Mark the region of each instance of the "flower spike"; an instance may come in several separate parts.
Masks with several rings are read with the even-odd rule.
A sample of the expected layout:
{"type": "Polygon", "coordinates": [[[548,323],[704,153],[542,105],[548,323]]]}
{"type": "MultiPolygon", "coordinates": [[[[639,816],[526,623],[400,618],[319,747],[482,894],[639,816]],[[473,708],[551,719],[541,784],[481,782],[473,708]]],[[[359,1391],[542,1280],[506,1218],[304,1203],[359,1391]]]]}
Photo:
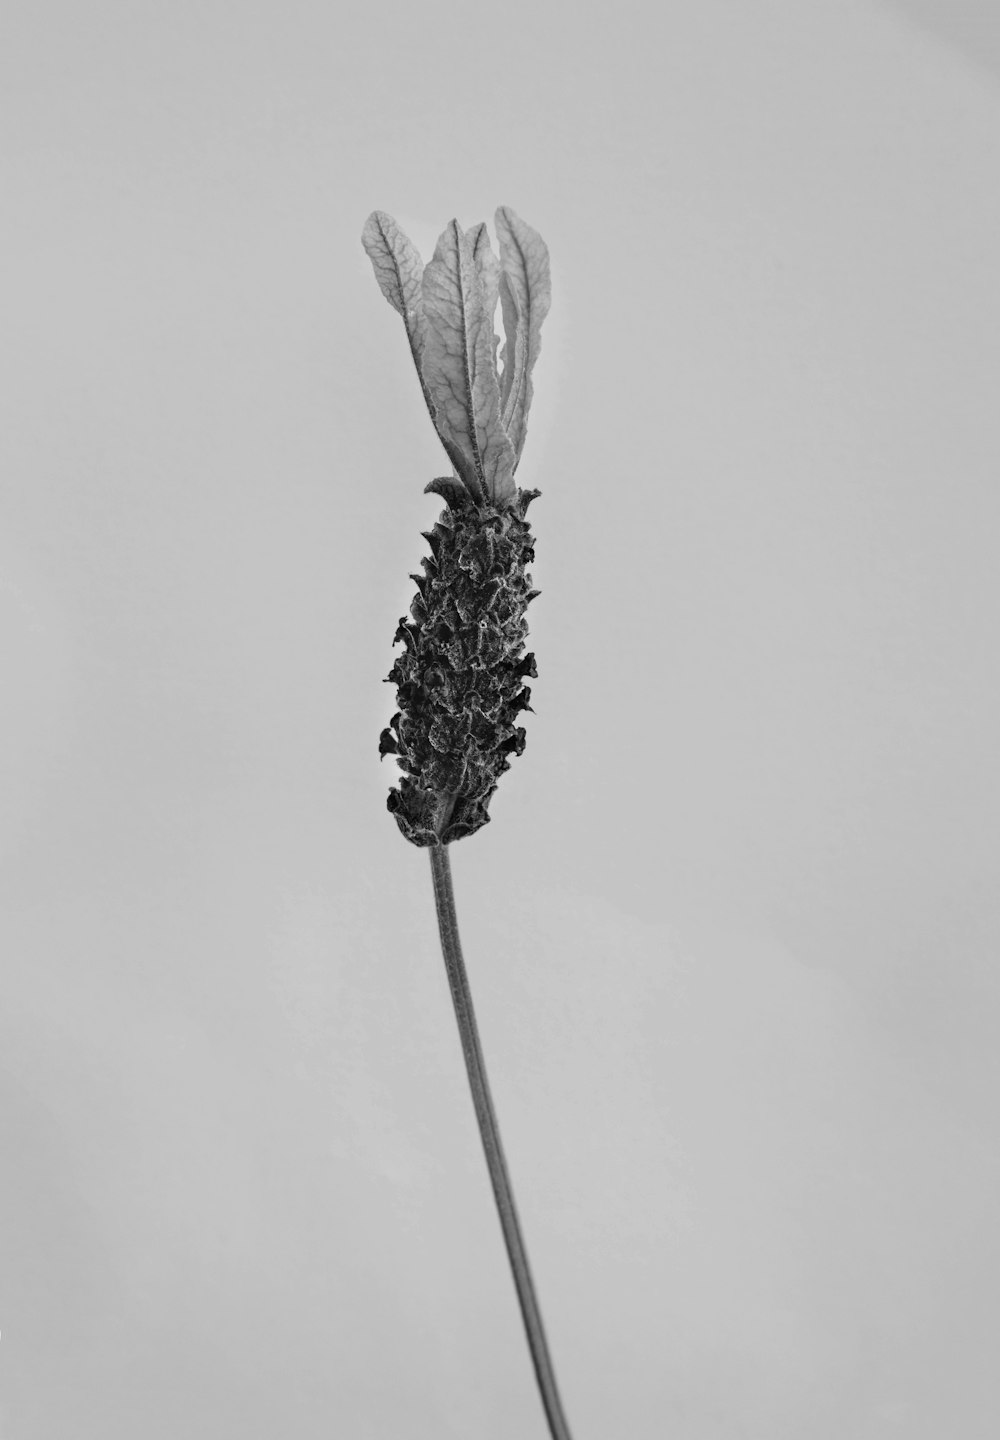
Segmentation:
{"type": "Polygon", "coordinates": [[[507,206],[495,212],[501,258],[493,253],[485,222],[464,232],[454,219],[442,233],[427,266],[392,217],[375,210],[361,235],[383,295],[402,317],[429,412],[455,471],[430,481],[424,491],[441,495],[447,506],[427,538],[434,558],[416,582],[409,623],[402,622],[395,637],[406,645],[387,678],[397,685],[398,713],[380,738],[380,755],[394,754],[404,774],[386,802],[405,838],[419,846],[445,844],[471,834],[489,821],[488,803],[513,754],[523,753],[526,730],[515,722],[531,698],[523,659],[527,606],[537,594],[526,568],[535,554],[526,510],[539,491],[518,489],[513,477],[522,451],[540,328],[550,303],[548,250],[541,238],[507,206]],[[493,318],[501,301],[507,337],[499,374],[493,318]]]}

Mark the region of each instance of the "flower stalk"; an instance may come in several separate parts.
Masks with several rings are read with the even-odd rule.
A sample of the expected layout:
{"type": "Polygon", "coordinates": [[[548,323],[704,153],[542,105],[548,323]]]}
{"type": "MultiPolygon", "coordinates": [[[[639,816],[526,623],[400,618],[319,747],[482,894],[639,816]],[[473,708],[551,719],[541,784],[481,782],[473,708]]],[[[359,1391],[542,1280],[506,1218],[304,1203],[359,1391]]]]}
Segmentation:
{"type": "Polygon", "coordinates": [[[427,266],[391,216],[375,210],[361,235],[383,295],[402,317],[428,411],[454,472],[425,486],[446,504],[432,530],[423,533],[430,547],[407,618],[401,617],[393,640],[405,646],[386,678],[397,686],[397,710],[379,738],[380,758],[394,754],[403,776],[386,801],[403,837],[429,851],[440,938],[477,1120],[539,1389],[553,1440],[569,1440],[489,1089],[459,938],[448,847],[489,823],[488,805],[512,756],[524,752],[526,734],[517,717],[532,708],[525,678],[538,676],[534,654],[524,654],[527,607],[537,595],[526,568],[535,555],[527,508],[540,491],[520,488],[513,479],[522,455],[542,322],[550,306],[549,253],[540,236],[505,206],[495,216],[501,258],[494,256],[484,223],[465,233],[453,220],[441,236],[427,266]],[[501,307],[506,340],[498,362],[494,315],[501,307]]]}
{"type": "Polygon", "coordinates": [[[459,935],[448,846],[443,844],[430,847],[430,859],[441,944],[473,1101],[492,1187],[539,1390],[553,1440],[572,1440],[564,1414],[518,1216],[489,1085],[459,935]]]}

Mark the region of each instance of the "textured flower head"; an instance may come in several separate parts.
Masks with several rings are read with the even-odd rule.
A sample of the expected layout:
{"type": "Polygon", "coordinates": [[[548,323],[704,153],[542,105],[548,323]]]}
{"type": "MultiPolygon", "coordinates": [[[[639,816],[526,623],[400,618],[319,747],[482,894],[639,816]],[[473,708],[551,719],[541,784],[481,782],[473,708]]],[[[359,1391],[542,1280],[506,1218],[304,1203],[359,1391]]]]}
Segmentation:
{"type": "Polygon", "coordinates": [[[454,219],[439,237],[432,260],[425,267],[415,247],[388,213],[373,211],[361,236],[384,296],[402,317],[431,419],[454,469],[454,476],[432,481],[426,488],[446,496],[459,490],[479,504],[510,508],[518,497],[514,476],[521,457],[532,394],[531,373],[540,349],[540,329],[551,302],[548,249],[540,236],[508,207],[499,207],[494,216],[501,258],[494,255],[484,221],[464,232],[454,219]],[[505,340],[498,365],[494,315],[500,300],[505,340]]]}

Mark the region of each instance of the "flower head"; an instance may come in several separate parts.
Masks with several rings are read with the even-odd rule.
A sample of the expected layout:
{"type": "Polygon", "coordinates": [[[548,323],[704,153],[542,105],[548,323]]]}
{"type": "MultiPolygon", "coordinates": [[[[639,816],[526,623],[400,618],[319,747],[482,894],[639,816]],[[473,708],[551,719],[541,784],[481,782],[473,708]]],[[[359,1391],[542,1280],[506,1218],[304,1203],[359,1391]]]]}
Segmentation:
{"type": "Polygon", "coordinates": [[[404,836],[418,846],[445,844],[474,832],[489,821],[488,804],[511,755],[524,751],[525,729],[514,723],[520,711],[531,708],[524,676],[537,676],[533,654],[522,656],[528,603],[538,594],[525,567],[535,555],[526,509],[539,490],[520,490],[513,481],[523,448],[532,391],[531,373],[540,348],[540,327],[550,305],[548,250],[541,238],[506,206],[495,212],[501,260],[493,255],[484,223],[464,233],[454,220],[443,233],[427,267],[391,216],[377,210],[368,219],[361,237],[384,295],[402,317],[430,415],[455,473],[432,481],[424,489],[440,494],[448,504],[431,532],[424,532],[431,548],[411,608],[411,624],[402,616],[394,638],[405,646],[386,679],[396,684],[399,709],[380,737],[380,755],[395,754],[405,775],[386,802],[404,836]],[[500,301],[506,338],[499,373],[493,316],[500,301]]]}

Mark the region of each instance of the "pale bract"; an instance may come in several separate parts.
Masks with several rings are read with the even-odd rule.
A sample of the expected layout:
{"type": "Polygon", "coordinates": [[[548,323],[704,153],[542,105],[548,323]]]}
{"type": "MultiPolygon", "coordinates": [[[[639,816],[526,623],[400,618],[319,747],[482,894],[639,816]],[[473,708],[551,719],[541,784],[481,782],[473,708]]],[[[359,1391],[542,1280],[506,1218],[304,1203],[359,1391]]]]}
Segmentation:
{"type": "Polygon", "coordinates": [[[402,317],[432,422],[455,470],[455,477],[432,482],[428,489],[460,484],[478,501],[506,507],[518,496],[514,476],[522,455],[532,391],[531,374],[540,349],[540,328],[551,302],[549,255],[544,240],[508,207],[499,207],[494,218],[501,256],[494,255],[484,221],[465,232],[454,219],[439,237],[433,258],[424,266],[415,247],[388,213],[374,210],[363,229],[362,241],[384,296],[402,317]],[[500,301],[505,341],[498,365],[494,314],[500,301]]]}

